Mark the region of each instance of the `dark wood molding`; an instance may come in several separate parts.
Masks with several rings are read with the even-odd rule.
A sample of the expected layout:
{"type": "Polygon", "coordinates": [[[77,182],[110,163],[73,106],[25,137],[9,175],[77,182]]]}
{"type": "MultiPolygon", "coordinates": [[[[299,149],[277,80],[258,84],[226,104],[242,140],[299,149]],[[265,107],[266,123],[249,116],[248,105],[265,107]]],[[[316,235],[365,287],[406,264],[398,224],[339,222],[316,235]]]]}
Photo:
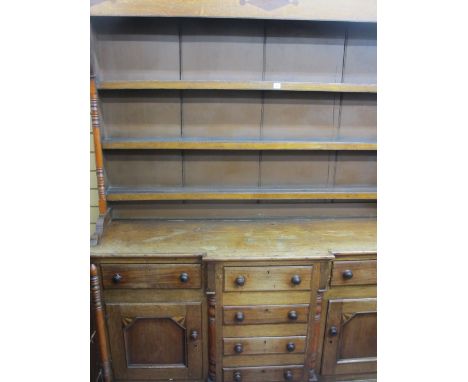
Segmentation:
{"type": "Polygon", "coordinates": [[[102,236],[106,227],[111,223],[112,219],[111,208],[108,208],[106,212],[103,214],[101,214],[96,222],[96,226],[94,234],[91,237],[91,241],[90,245],[95,246],[99,243],[102,236]]]}
{"type": "Polygon", "coordinates": [[[99,200],[98,202],[100,214],[105,214],[107,210],[107,204],[105,192],[105,186],[103,164],[103,156],[100,129],[100,121],[98,107],[98,99],[95,81],[94,77],[91,77],[90,84],[90,98],[91,118],[94,140],[95,151],[96,171],[99,200]]]}
{"type": "Polygon", "coordinates": [[[92,264],[91,263],[90,270],[91,300],[95,318],[96,329],[101,363],[103,372],[104,382],[112,382],[112,375],[109,351],[107,342],[106,327],[103,307],[100,286],[98,272],[96,265],[92,264]]]}
{"type": "Polygon", "coordinates": [[[208,380],[210,382],[216,381],[216,296],[215,292],[207,292],[208,308],[208,337],[209,357],[208,380]]]}
{"type": "Polygon", "coordinates": [[[323,298],[325,290],[319,289],[316,294],[315,313],[313,322],[311,324],[311,335],[312,339],[311,346],[309,350],[309,356],[308,361],[309,365],[309,382],[314,382],[318,381],[317,372],[316,368],[318,367],[317,356],[318,347],[320,336],[320,324],[321,320],[322,306],[323,298]]]}

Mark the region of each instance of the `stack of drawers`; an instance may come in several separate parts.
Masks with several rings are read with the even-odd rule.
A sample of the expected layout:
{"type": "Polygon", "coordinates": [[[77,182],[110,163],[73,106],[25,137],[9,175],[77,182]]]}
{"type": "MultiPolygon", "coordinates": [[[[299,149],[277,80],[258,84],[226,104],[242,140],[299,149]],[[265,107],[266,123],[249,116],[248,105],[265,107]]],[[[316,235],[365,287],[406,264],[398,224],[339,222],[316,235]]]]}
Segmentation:
{"type": "Polygon", "coordinates": [[[306,373],[304,367],[308,345],[308,322],[310,322],[310,304],[313,286],[313,265],[280,265],[276,266],[225,266],[223,280],[223,334],[222,343],[223,365],[223,380],[239,382],[259,381],[303,381],[306,373]]]}

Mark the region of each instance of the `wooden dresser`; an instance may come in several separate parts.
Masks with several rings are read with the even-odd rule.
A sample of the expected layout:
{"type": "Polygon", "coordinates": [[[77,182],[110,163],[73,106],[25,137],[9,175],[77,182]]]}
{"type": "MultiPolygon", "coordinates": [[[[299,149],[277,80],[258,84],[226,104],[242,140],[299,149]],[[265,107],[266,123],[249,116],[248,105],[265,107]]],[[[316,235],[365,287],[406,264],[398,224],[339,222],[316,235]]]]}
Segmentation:
{"type": "Polygon", "coordinates": [[[224,381],[247,382],[376,380],[376,147],[376,1],[366,0],[269,1],[265,0],[149,1],[91,1],[91,107],[100,215],[91,246],[91,301],[101,369],[91,374],[95,381],[224,381]]]}

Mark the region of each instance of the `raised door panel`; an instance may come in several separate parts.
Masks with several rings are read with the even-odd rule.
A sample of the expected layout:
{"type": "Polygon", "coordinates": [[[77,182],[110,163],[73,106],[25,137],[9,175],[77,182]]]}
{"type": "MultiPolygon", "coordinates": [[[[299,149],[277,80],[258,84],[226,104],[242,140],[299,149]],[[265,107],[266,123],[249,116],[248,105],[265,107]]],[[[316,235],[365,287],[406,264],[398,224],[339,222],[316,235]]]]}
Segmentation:
{"type": "Polygon", "coordinates": [[[171,304],[112,304],[107,304],[109,334],[114,373],[116,379],[138,379],[142,380],[165,379],[194,379],[202,377],[202,344],[201,303],[171,304]]]}
{"type": "Polygon", "coordinates": [[[329,301],[327,320],[323,351],[322,368],[322,375],[356,374],[363,373],[375,373],[377,368],[377,321],[376,298],[333,300],[329,301]]]}

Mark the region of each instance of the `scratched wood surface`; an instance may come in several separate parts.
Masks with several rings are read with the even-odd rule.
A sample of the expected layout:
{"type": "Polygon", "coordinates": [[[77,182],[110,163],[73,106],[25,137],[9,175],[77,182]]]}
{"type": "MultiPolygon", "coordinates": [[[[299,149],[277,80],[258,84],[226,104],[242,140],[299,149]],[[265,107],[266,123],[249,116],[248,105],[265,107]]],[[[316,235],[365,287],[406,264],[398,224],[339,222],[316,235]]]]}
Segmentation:
{"type": "Polygon", "coordinates": [[[217,220],[193,221],[113,221],[105,233],[100,244],[92,249],[92,255],[101,256],[106,254],[114,256],[161,254],[188,253],[206,253],[206,260],[275,259],[331,258],[330,252],[376,251],[376,219],[309,220],[305,219],[276,220],[226,221],[217,220]]]}

